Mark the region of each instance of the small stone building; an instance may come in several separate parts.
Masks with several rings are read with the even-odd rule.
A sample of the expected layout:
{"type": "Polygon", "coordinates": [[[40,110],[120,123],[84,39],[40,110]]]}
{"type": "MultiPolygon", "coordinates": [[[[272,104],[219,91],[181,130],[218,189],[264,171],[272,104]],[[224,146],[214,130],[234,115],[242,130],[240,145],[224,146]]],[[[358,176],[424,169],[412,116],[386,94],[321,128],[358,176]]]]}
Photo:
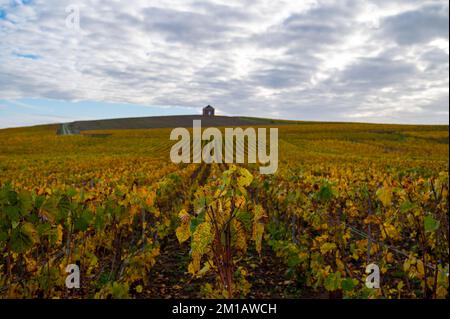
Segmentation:
{"type": "Polygon", "coordinates": [[[215,109],[210,105],[209,105],[203,108],[203,116],[206,116],[211,117],[215,115],[215,109]]]}

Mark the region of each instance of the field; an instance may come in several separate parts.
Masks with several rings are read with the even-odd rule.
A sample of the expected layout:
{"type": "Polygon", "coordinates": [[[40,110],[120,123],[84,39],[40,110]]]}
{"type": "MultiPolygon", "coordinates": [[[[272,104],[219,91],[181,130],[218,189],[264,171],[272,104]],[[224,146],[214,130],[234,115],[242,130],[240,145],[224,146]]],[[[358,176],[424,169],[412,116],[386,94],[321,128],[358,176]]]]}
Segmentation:
{"type": "Polygon", "coordinates": [[[0,130],[0,298],[335,298],[448,298],[449,246],[448,166],[449,156],[448,126],[425,126],[317,123],[279,124],[279,168],[275,175],[260,175],[257,165],[193,164],[174,165],[169,158],[171,145],[169,128],[83,131],[81,135],[56,136],[56,125],[0,130]],[[81,276],[81,289],[67,289],[65,284],[67,264],[79,264],[81,276]],[[381,287],[377,289],[366,288],[366,266],[373,263],[380,267],[381,287]]]}

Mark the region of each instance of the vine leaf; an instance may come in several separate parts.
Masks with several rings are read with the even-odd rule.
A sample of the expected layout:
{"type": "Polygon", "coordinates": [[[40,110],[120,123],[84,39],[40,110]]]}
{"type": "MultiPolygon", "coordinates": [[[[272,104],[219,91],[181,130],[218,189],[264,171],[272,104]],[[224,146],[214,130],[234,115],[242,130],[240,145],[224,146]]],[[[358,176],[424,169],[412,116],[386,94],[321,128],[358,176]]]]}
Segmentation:
{"type": "Polygon", "coordinates": [[[253,229],[252,238],[255,242],[256,249],[259,254],[261,253],[262,247],[262,242],[264,230],[264,219],[267,217],[261,205],[256,205],[254,211],[254,218],[253,229]]]}
{"type": "Polygon", "coordinates": [[[181,221],[181,225],[176,229],[176,235],[179,242],[180,243],[182,243],[189,239],[190,235],[191,235],[190,230],[190,223],[191,219],[189,214],[184,209],[180,211],[179,216],[178,216],[181,221]]]}
{"type": "Polygon", "coordinates": [[[440,224],[440,222],[435,219],[430,215],[427,215],[424,219],[424,223],[425,231],[427,232],[431,232],[435,231],[439,228],[440,224]]]}
{"type": "Polygon", "coordinates": [[[25,222],[21,226],[17,228],[13,231],[10,244],[13,251],[18,253],[22,253],[27,251],[32,248],[34,244],[39,242],[39,237],[37,231],[31,223],[25,222]]]}
{"type": "Polygon", "coordinates": [[[378,198],[383,204],[386,208],[387,207],[391,206],[392,198],[392,189],[389,187],[385,185],[383,187],[377,190],[376,194],[378,198]]]}
{"type": "Polygon", "coordinates": [[[192,237],[191,247],[192,261],[189,271],[195,275],[200,269],[200,262],[202,257],[207,251],[208,246],[211,242],[212,238],[211,226],[209,222],[204,222],[197,227],[192,237]]]}

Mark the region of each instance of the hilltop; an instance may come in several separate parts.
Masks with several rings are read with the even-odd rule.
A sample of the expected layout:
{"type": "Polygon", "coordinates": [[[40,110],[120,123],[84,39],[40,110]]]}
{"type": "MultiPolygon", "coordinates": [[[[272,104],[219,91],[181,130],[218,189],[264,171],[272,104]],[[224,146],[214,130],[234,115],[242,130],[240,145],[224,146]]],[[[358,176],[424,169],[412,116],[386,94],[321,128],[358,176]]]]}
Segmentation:
{"type": "Polygon", "coordinates": [[[202,120],[202,127],[229,126],[229,127],[238,126],[261,125],[278,124],[285,124],[291,121],[246,117],[241,117],[219,116],[207,117],[199,115],[177,115],[175,116],[166,116],[144,117],[128,118],[110,119],[83,121],[77,121],[70,123],[61,124],[58,130],[58,134],[65,135],[67,130],[73,133],[77,132],[95,130],[110,130],[133,129],[167,128],[184,127],[192,127],[193,120],[202,120]]]}

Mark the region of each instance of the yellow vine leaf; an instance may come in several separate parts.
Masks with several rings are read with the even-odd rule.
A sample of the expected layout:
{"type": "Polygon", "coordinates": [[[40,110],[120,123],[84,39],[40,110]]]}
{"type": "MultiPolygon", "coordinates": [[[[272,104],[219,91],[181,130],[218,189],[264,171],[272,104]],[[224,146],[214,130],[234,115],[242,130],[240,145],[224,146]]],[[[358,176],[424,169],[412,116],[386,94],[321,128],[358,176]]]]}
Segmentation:
{"type": "Polygon", "coordinates": [[[333,250],[337,247],[335,243],[332,243],[329,242],[322,244],[320,248],[321,253],[324,254],[325,254],[333,250]]]}
{"type": "Polygon", "coordinates": [[[253,229],[252,238],[255,242],[256,249],[258,253],[261,253],[262,246],[262,242],[264,231],[264,223],[263,221],[266,216],[264,210],[261,205],[256,205],[254,211],[254,216],[253,229]]]}
{"type": "Polygon", "coordinates": [[[63,237],[63,228],[61,224],[58,224],[57,229],[57,239],[56,243],[57,245],[61,245],[63,237]]]}
{"type": "Polygon", "coordinates": [[[209,263],[205,263],[201,270],[198,273],[199,276],[202,276],[207,273],[210,269],[210,265],[209,263]]]}
{"type": "Polygon", "coordinates": [[[190,230],[190,215],[183,209],[179,214],[179,219],[181,220],[181,224],[176,230],[176,235],[179,242],[182,243],[189,239],[190,235],[191,235],[190,230]]]}
{"type": "Polygon", "coordinates": [[[235,230],[236,242],[236,248],[244,252],[247,250],[247,245],[246,234],[244,226],[243,227],[242,223],[233,220],[233,225],[235,230]]]}
{"type": "Polygon", "coordinates": [[[199,225],[198,225],[192,237],[191,250],[192,248],[192,267],[190,272],[197,273],[200,269],[200,265],[201,257],[205,254],[210,243],[212,239],[211,226],[208,222],[205,222],[199,225]]]}
{"type": "Polygon", "coordinates": [[[437,298],[443,299],[447,297],[448,293],[448,291],[445,287],[441,286],[437,289],[436,294],[437,298]]]}
{"type": "Polygon", "coordinates": [[[392,199],[392,188],[388,186],[385,184],[383,187],[377,190],[376,194],[379,200],[382,202],[385,207],[389,207],[391,205],[392,199]]]}
{"type": "Polygon", "coordinates": [[[246,187],[250,185],[253,180],[253,176],[252,175],[247,169],[243,168],[239,168],[239,171],[240,175],[238,178],[238,183],[239,187],[246,187]]]}
{"type": "Polygon", "coordinates": [[[423,262],[421,260],[417,260],[417,265],[416,263],[417,270],[418,272],[417,277],[420,279],[424,278],[425,274],[425,271],[423,262]]]}
{"type": "Polygon", "coordinates": [[[262,241],[264,230],[264,224],[257,222],[254,226],[254,237],[256,249],[258,253],[261,253],[262,247],[262,241]]]}

